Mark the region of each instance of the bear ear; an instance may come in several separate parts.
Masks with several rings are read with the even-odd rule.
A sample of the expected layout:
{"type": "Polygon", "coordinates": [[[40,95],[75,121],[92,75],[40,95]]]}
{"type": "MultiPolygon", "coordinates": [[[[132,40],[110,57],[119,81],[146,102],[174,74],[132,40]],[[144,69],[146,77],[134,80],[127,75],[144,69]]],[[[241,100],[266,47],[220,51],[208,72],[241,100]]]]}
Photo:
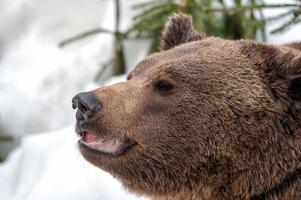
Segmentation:
{"type": "Polygon", "coordinates": [[[251,59],[256,62],[255,65],[259,67],[259,69],[262,73],[263,80],[267,83],[272,95],[273,95],[276,100],[280,100],[286,104],[292,105],[291,102],[297,102],[301,103],[301,52],[294,50],[287,49],[287,47],[279,47],[270,45],[260,44],[252,42],[243,47],[242,52],[244,54],[251,59]]]}
{"type": "Polygon", "coordinates": [[[190,15],[186,15],[182,13],[176,13],[178,14],[174,14],[166,24],[162,36],[160,44],[160,49],[163,50],[167,50],[174,47],[184,43],[200,40],[204,37],[204,36],[199,33],[194,29],[193,25],[192,18],[190,15]]]}

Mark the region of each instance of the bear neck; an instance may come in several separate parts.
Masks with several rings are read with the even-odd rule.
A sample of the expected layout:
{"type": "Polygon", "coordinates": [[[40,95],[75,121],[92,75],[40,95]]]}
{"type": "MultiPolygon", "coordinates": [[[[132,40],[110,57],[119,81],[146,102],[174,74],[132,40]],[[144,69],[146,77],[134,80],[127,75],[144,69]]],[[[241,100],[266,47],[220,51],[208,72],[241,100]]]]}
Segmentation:
{"type": "Polygon", "coordinates": [[[196,191],[188,190],[184,190],[176,194],[164,196],[153,196],[152,199],[155,200],[226,200],[224,199],[231,200],[286,200],[290,200],[301,199],[301,168],[300,168],[288,174],[282,181],[278,183],[273,187],[257,195],[249,196],[248,195],[244,196],[239,196],[235,197],[231,194],[226,192],[215,192],[208,187],[203,187],[196,191]]]}
{"type": "Polygon", "coordinates": [[[280,200],[301,199],[301,168],[298,169],[290,173],[285,177],[283,181],[279,183],[275,186],[269,189],[258,195],[255,195],[250,198],[250,200],[270,200],[274,199],[274,200],[278,199],[280,200]]]}

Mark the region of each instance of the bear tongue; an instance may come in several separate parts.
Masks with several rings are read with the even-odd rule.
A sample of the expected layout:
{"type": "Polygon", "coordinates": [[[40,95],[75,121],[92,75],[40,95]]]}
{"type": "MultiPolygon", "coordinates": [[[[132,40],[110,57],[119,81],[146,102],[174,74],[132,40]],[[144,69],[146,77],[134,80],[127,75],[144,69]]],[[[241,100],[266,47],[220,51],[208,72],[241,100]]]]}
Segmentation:
{"type": "Polygon", "coordinates": [[[88,134],[85,134],[83,138],[84,142],[89,143],[97,142],[99,139],[96,135],[87,133],[88,134]]]}
{"type": "Polygon", "coordinates": [[[103,152],[107,153],[111,153],[113,154],[117,152],[122,144],[122,142],[116,139],[103,139],[93,134],[88,133],[83,136],[82,140],[85,144],[87,146],[90,148],[103,152]]]}

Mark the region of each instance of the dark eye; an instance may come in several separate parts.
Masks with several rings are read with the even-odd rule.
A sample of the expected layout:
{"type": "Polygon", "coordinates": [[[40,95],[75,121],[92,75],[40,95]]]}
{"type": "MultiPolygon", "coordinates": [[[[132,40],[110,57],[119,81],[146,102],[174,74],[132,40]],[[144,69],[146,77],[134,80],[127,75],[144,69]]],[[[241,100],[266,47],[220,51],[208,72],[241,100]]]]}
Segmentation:
{"type": "Polygon", "coordinates": [[[161,80],[157,82],[155,86],[155,89],[162,91],[166,91],[164,92],[170,91],[173,87],[173,85],[169,82],[165,80],[161,80]]]}

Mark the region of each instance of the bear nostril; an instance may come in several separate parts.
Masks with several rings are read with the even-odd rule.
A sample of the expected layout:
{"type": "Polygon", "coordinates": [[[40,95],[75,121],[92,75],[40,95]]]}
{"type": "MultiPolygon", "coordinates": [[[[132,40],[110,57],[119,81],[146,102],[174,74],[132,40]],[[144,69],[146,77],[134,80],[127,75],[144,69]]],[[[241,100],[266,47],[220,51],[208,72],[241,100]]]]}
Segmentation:
{"type": "Polygon", "coordinates": [[[76,114],[76,118],[78,121],[82,121],[86,119],[85,118],[80,111],[77,111],[76,114]]]}
{"type": "Polygon", "coordinates": [[[84,92],[86,93],[81,93],[75,96],[72,100],[72,105],[73,109],[76,109],[77,108],[78,110],[76,114],[76,119],[80,121],[90,118],[96,114],[100,109],[102,106],[102,105],[101,101],[97,99],[97,98],[93,93],[89,92],[84,92]]]}
{"type": "Polygon", "coordinates": [[[75,109],[77,108],[77,101],[75,97],[72,99],[72,108],[75,109]]]}

